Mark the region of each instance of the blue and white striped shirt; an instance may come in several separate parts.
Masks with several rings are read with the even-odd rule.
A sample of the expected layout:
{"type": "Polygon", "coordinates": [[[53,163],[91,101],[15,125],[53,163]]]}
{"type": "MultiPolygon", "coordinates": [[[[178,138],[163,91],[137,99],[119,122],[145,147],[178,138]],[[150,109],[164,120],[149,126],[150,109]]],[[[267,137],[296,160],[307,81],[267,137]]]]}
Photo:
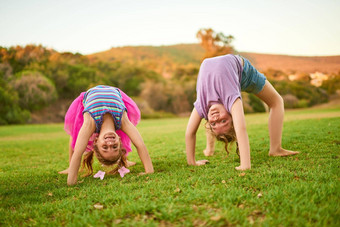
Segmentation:
{"type": "Polygon", "coordinates": [[[114,87],[102,85],[97,86],[90,89],[85,93],[83,101],[84,109],[83,114],[86,112],[90,113],[91,117],[95,120],[96,126],[96,133],[99,133],[103,122],[103,117],[105,113],[109,113],[112,115],[115,125],[116,130],[121,129],[121,119],[123,114],[126,109],[120,93],[118,89],[114,87]]]}

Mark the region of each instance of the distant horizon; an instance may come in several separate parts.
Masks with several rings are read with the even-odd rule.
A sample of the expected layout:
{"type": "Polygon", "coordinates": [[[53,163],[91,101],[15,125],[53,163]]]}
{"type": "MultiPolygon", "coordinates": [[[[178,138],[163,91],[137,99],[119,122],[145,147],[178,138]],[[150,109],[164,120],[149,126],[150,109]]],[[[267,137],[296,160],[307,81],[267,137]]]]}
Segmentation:
{"type": "MultiPolygon", "coordinates": [[[[40,45],[47,49],[52,49],[60,53],[69,53],[76,54],[78,53],[85,56],[108,51],[113,48],[133,47],[155,47],[183,45],[201,45],[198,43],[181,43],[165,45],[132,45],[116,46],[112,46],[105,50],[102,50],[91,53],[85,54],[80,52],[68,51],[69,50],[62,51],[58,50],[55,48],[51,47],[41,44],[30,43],[28,44],[22,45],[2,46],[0,44],[0,47],[8,48],[12,47],[19,46],[23,47],[29,45],[34,45],[38,46],[40,45]]],[[[340,54],[330,55],[296,55],[292,54],[276,53],[255,52],[251,51],[242,51],[236,50],[237,52],[242,53],[251,53],[255,54],[272,55],[288,56],[299,57],[333,57],[340,56],[340,54]]]]}
{"type": "Polygon", "coordinates": [[[0,11],[1,16],[0,25],[0,46],[8,47],[17,45],[24,46],[28,44],[42,45],[60,52],[80,53],[86,55],[96,53],[117,47],[132,46],[168,46],[183,43],[199,43],[196,34],[201,28],[211,28],[217,33],[221,32],[225,35],[231,35],[235,38],[232,43],[235,49],[241,52],[262,53],[296,56],[340,56],[340,28],[337,24],[340,19],[339,11],[340,7],[340,1],[330,0],[297,0],[275,1],[259,0],[255,1],[245,0],[238,1],[226,0],[189,0],[185,1],[175,0],[164,2],[155,0],[133,1],[104,0],[100,1],[86,0],[62,0],[58,1],[50,0],[33,0],[29,1],[17,0],[6,1],[0,0],[1,4],[0,11]]]}
{"type": "MultiPolygon", "coordinates": [[[[339,54],[331,55],[296,55],[292,54],[276,53],[255,52],[251,51],[240,51],[236,49],[235,49],[237,52],[242,53],[251,53],[258,54],[275,55],[291,56],[306,57],[325,57],[336,56],[340,56],[340,52],[339,54]]],[[[189,44],[197,45],[201,45],[198,43],[176,43],[178,44],[160,45],[135,45],[117,46],[113,46],[106,50],[95,52],[96,53],[98,53],[106,51],[111,49],[112,48],[129,47],[147,46],[157,47],[164,46],[168,46],[185,45],[191,45],[189,44]]],[[[92,53],[90,54],[83,54],[85,55],[89,55],[94,54],[92,53]]]]}

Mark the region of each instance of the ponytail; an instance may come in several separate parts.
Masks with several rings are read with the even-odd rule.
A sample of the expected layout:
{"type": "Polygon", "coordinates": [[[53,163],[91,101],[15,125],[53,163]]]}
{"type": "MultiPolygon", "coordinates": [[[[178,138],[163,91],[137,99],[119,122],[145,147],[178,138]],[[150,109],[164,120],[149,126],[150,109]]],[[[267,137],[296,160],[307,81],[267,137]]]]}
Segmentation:
{"type": "Polygon", "coordinates": [[[229,136],[227,133],[226,135],[222,135],[216,136],[216,139],[219,141],[224,142],[225,146],[224,146],[228,156],[229,154],[229,149],[232,143],[235,142],[236,142],[236,152],[239,156],[238,142],[237,144],[236,137],[233,137],[235,136],[229,134],[229,136]]]}
{"type": "Polygon", "coordinates": [[[88,152],[87,152],[85,156],[84,157],[82,164],[82,169],[87,169],[87,174],[86,172],[85,176],[89,176],[93,174],[93,166],[92,168],[93,161],[93,157],[94,151],[92,150],[88,152]]]}
{"type": "Polygon", "coordinates": [[[95,153],[97,158],[100,163],[106,166],[111,166],[117,163],[116,167],[112,170],[107,173],[110,174],[116,174],[121,167],[127,167],[127,163],[126,150],[123,148],[121,148],[120,153],[120,158],[119,156],[117,160],[107,160],[102,157],[98,150],[98,148],[95,144],[92,150],[86,153],[83,159],[82,165],[82,169],[87,169],[87,173],[83,176],[89,176],[93,174],[93,166],[92,168],[94,152],[95,153]]]}

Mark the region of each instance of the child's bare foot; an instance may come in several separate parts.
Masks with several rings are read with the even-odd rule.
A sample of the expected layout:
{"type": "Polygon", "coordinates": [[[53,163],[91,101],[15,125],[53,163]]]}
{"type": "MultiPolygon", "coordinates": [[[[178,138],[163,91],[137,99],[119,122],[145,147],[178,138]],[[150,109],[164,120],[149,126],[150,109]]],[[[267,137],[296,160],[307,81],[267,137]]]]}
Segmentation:
{"type": "Polygon", "coordinates": [[[203,151],[204,155],[207,156],[213,156],[214,155],[214,151],[211,151],[206,149],[204,150],[203,151]]]}
{"type": "Polygon", "coordinates": [[[57,173],[61,174],[68,174],[68,168],[66,169],[57,173]]]}
{"type": "Polygon", "coordinates": [[[272,152],[270,150],[269,155],[270,156],[289,156],[298,154],[300,152],[294,151],[286,150],[282,148],[280,148],[280,150],[272,152]]]}
{"type": "Polygon", "coordinates": [[[250,165],[249,167],[247,166],[245,167],[239,166],[234,168],[237,170],[241,170],[240,171],[251,169],[250,165]]]}
{"type": "Polygon", "coordinates": [[[132,162],[127,160],[127,167],[128,167],[132,166],[136,164],[136,162],[132,162]]]}

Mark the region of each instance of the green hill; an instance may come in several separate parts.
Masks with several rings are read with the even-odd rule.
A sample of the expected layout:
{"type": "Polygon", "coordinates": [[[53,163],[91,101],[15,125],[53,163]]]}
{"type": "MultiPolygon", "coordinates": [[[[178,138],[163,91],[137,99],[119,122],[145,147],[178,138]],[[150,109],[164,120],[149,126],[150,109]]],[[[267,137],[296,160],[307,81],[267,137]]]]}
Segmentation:
{"type": "MultiPolygon", "coordinates": [[[[204,49],[198,44],[177,44],[179,45],[161,46],[129,46],[112,48],[109,50],[88,55],[91,60],[114,61],[118,61],[123,63],[127,63],[147,68],[155,71],[166,77],[178,67],[192,66],[199,67],[201,61],[204,55],[204,49]]],[[[282,55],[241,52],[240,54],[248,58],[252,63],[257,68],[261,71],[265,71],[269,69],[279,70],[286,73],[300,72],[305,73],[322,72],[327,74],[338,73],[340,70],[340,55],[336,56],[321,56],[315,57],[282,55]]]]}
{"type": "Polygon", "coordinates": [[[201,61],[204,54],[204,49],[198,44],[177,44],[179,45],[163,46],[129,46],[113,48],[109,50],[89,55],[87,56],[93,61],[98,60],[111,62],[116,61],[133,65],[147,68],[155,71],[165,77],[169,77],[172,72],[179,66],[183,67],[188,66],[194,66],[199,67],[201,61]]]}
{"type": "Polygon", "coordinates": [[[178,45],[162,46],[128,46],[112,48],[109,50],[88,55],[92,59],[111,61],[131,62],[144,61],[151,59],[156,60],[162,58],[173,61],[178,64],[185,64],[194,63],[199,64],[204,53],[204,49],[198,44],[176,44],[178,45]]]}

